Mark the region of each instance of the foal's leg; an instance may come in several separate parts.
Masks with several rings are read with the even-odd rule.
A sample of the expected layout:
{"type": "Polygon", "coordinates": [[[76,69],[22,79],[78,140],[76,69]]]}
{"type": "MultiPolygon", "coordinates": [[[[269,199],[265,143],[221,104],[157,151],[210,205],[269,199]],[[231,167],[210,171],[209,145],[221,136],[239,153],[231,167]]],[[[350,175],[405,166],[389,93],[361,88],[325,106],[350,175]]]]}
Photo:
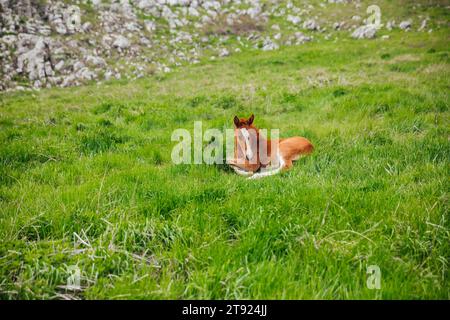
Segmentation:
{"type": "Polygon", "coordinates": [[[279,167],[273,170],[266,171],[264,172],[260,172],[253,175],[246,179],[256,179],[260,178],[277,174],[283,169],[280,165],[279,167]]]}
{"type": "Polygon", "coordinates": [[[254,174],[252,173],[254,172],[250,171],[243,170],[237,167],[231,166],[234,171],[238,174],[244,176],[250,176],[254,174]]]}
{"type": "Polygon", "coordinates": [[[282,169],[286,169],[286,170],[291,168],[293,165],[293,161],[291,159],[287,159],[289,160],[286,160],[284,164],[284,168],[282,169]]]}
{"type": "MultiPolygon", "coordinates": [[[[256,179],[260,178],[277,174],[283,169],[285,168],[285,161],[282,159],[284,158],[279,157],[278,162],[278,166],[274,169],[269,170],[261,172],[256,173],[247,179],[256,179]]],[[[288,161],[290,162],[290,165],[292,165],[292,161],[288,161]]]]}

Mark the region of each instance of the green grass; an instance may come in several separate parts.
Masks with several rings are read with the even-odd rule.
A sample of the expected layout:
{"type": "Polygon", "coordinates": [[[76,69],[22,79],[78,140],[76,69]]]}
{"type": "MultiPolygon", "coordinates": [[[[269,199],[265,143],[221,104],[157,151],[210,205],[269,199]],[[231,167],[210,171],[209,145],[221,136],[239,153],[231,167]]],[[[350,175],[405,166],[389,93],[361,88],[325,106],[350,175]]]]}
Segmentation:
{"type": "Polygon", "coordinates": [[[91,299],[137,298],[154,299],[222,298],[279,299],[411,299],[450,299],[448,270],[449,246],[449,101],[450,71],[448,33],[446,29],[430,33],[408,33],[392,32],[389,40],[360,41],[343,39],[338,43],[321,41],[271,52],[244,51],[229,58],[182,68],[170,74],[131,82],[121,81],[83,87],[0,94],[0,299],[82,298],[91,299]],[[203,165],[173,165],[169,156],[175,143],[169,140],[175,128],[193,129],[193,121],[203,120],[204,128],[231,128],[233,115],[246,116],[256,114],[255,124],[262,128],[280,128],[281,136],[302,135],[311,140],[316,149],[314,154],[297,162],[292,171],[253,182],[220,167],[203,165]],[[82,291],[70,292],[59,286],[66,284],[67,268],[73,265],[80,267],[82,291]],[[366,267],[377,264],[382,271],[381,290],[371,290],[366,287],[366,267]]]}

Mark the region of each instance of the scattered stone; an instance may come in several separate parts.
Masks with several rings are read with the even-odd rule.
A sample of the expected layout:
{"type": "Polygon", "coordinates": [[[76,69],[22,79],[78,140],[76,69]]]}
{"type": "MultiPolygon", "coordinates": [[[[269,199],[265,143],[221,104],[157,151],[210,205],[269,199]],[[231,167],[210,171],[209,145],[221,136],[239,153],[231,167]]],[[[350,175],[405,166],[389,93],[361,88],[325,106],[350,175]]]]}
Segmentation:
{"type": "Polygon", "coordinates": [[[287,21],[293,23],[291,24],[297,25],[301,22],[301,18],[297,16],[289,15],[287,17],[287,21]]]}
{"type": "Polygon", "coordinates": [[[125,37],[121,35],[118,35],[113,43],[113,47],[117,48],[118,49],[124,50],[130,47],[130,41],[125,37]]]}
{"type": "Polygon", "coordinates": [[[303,24],[303,28],[309,30],[314,31],[319,29],[319,25],[317,23],[314,19],[307,19],[303,24]]]}
{"type": "Polygon", "coordinates": [[[107,81],[111,80],[113,75],[112,71],[108,70],[109,71],[106,71],[104,75],[104,79],[107,81]]]}
{"type": "Polygon", "coordinates": [[[351,35],[352,38],[359,39],[365,39],[363,38],[371,39],[375,38],[375,37],[377,30],[376,26],[371,24],[369,25],[365,25],[357,28],[351,35]]]}
{"type": "Polygon", "coordinates": [[[92,28],[92,24],[89,22],[87,22],[83,24],[82,27],[83,32],[87,32],[86,33],[90,31],[92,28]]]}
{"type": "Polygon", "coordinates": [[[345,21],[341,21],[343,22],[335,22],[333,25],[333,29],[335,30],[339,30],[343,29],[343,28],[345,25],[345,21]]]}
{"type": "Polygon", "coordinates": [[[303,43],[311,41],[313,39],[310,37],[305,35],[301,32],[297,32],[294,34],[295,38],[295,43],[296,45],[303,44],[303,43]]]}
{"type": "Polygon", "coordinates": [[[145,26],[145,28],[148,32],[152,32],[156,30],[156,25],[154,21],[149,20],[145,20],[144,22],[145,26]]]}
{"type": "Polygon", "coordinates": [[[280,28],[278,24],[275,24],[271,26],[272,29],[278,31],[280,31],[280,28]]]}
{"type": "Polygon", "coordinates": [[[410,29],[412,25],[412,24],[411,20],[405,20],[407,21],[403,21],[399,24],[399,28],[406,31],[410,30],[410,29]]]}
{"type": "Polygon", "coordinates": [[[279,45],[274,42],[268,37],[266,38],[265,38],[263,43],[262,50],[264,51],[277,50],[279,47],[279,45]]]}
{"type": "Polygon", "coordinates": [[[74,63],[73,68],[74,71],[78,71],[85,67],[84,63],[80,61],[78,61],[74,63]]]}
{"type": "Polygon", "coordinates": [[[86,58],[86,62],[96,67],[102,67],[106,66],[106,62],[103,58],[96,56],[87,56],[86,58]]]}
{"type": "Polygon", "coordinates": [[[222,48],[219,53],[219,57],[225,57],[230,55],[229,51],[225,48],[222,48]]]}
{"type": "Polygon", "coordinates": [[[64,60],[62,60],[58,62],[55,66],[55,70],[58,71],[62,70],[63,67],[65,63],[64,60]]]}

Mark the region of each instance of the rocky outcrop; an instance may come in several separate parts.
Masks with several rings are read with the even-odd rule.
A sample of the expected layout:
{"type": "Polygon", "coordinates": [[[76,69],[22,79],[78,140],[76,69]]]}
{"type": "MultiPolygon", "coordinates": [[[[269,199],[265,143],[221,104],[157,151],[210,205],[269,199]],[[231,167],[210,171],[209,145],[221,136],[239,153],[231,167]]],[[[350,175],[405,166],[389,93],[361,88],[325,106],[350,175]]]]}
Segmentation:
{"type": "Polygon", "coordinates": [[[25,34],[20,34],[18,41],[17,73],[25,73],[31,81],[42,79],[45,79],[54,75],[53,66],[50,51],[50,40],[42,37],[28,36],[25,34]]]}
{"type": "MultiPolygon", "coordinates": [[[[158,72],[169,72],[181,65],[199,63],[202,58],[224,58],[248,48],[265,51],[277,50],[282,46],[301,45],[317,38],[328,40],[333,38],[332,32],[352,30],[357,23],[367,23],[358,15],[337,22],[320,15],[320,10],[333,2],[333,7],[352,6],[364,16],[365,10],[358,1],[354,2],[345,0],[316,3],[283,1],[241,0],[78,0],[69,1],[49,0],[0,0],[0,90],[13,90],[20,86],[36,89],[44,87],[77,85],[94,80],[98,81],[123,78],[134,79],[158,72]]],[[[364,25],[353,30],[350,35],[355,39],[375,38],[377,29],[369,25],[364,25]]],[[[427,29],[431,31],[429,19],[422,19],[419,31],[427,29]]],[[[411,30],[411,20],[405,20],[398,26],[404,30],[411,30]]],[[[393,21],[387,24],[387,29],[396,27],[393,21]]]]}

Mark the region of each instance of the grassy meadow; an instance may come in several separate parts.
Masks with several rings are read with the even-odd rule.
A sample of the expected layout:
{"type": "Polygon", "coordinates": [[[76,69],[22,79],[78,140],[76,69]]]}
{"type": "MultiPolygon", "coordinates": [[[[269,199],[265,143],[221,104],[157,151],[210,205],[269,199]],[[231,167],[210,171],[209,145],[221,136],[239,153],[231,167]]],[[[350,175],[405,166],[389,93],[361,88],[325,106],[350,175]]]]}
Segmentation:
{"type": "Polygon", "coordinates": [[[389,39],[322,41],[265,52],[250,49],[227,58],[179,68],[173,72],[129,82],[122,80],[71,88],[0,94],[0,299],[442,299],[450,299],[448,263],[449,255],[449,101],[450,69],[448,28],[428,33],[392,31],[389,39]],[[281,137],[296,135],[307,137],[315,146],[314,154],[298,161],[291,171],[259,180],[248,180],[221,166],[195,165],[174,165],[171,160],[171,133],[178,128],[193,130],[194,121],[203,121],[203,128],[232,128],[234,114],[245,118],[254,112],[257,128],[279,128],[281,137]],[[366,285],[369,265],[378,265],[381,271],[381,289],[369,289],[366,285]],[[81,273],[81,290],[66,290],[69,267],[77,266],[81,273]]]}

